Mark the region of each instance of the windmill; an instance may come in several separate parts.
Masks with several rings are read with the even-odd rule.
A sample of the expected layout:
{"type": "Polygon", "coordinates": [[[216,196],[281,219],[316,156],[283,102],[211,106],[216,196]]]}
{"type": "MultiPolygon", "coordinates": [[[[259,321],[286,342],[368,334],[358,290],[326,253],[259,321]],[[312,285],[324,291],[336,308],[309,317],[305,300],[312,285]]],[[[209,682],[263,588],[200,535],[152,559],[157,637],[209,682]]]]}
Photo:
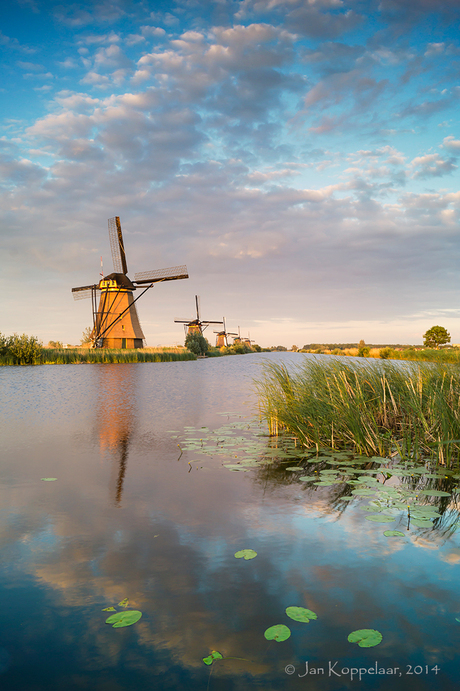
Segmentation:
{"type": "Polygon", "coordinates": [[[223,331],[214,331],[217,335],[216,343],[216,347],[219,348],[226,346],[228,346],[228,336],[236,336],[239,334],[228,332],[226,330],[225,316],[223,319],[223,323],[224,327],[223,331]]]}
{"type": "Polygon", "coordinates": [[[118,216],[108,220],[108,228],[114,268],[114,273],[102,277],[98,284],[73,288],[72,292],[75,299],[92,298],[93,326],[91,338],[93,347],[118,348],[142,348],[144,336],[139,320],[135,304],[140,297],[157,282],[189,278],[186,265],[148,271],[135,274],[133,282],[127,276],[128,271],[120,220],[118,216]],[[137,298],[133,299],[133,292],[140,286],[147,286],[137,298]]]}
{"type": "Polygon", "coordinates": [[[209,324],[223,324],[223,321],[205,321],[201,320],[200,315],[200,300],[199,296],[195,295],[196,309],[196,319],[177,319],[173,321],[176,323],[183,323],[186,335],[194,333],[202,334],[209,324]]]}

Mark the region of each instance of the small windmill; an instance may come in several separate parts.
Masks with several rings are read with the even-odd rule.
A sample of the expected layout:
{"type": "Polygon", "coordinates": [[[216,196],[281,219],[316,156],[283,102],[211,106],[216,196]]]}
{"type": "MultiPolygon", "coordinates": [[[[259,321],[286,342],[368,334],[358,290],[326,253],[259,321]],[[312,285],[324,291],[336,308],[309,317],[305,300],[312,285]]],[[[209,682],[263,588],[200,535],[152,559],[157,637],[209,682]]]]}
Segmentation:
{"type": "Polygon", "coordinates": [[[114,273],[102,277],[98,284],[73,288],[72,292],[75,299],[92,298],[93,326],[91,337],[93,347],[118,348],[141,348],[145,337],[141,328],[135,304],[140,297],[157,282],[182,279],[188,278],[188,273],[185,265],[139,273],[135,274],[133,282],[127,276],[128,271],[120,220],[118,216],[108,220],[108,228],[114,268],[114,273]],[[137,298],[133,299],[133,292],[140,286],[148,285],[137,298]]]}
{"type": "Polygon", "coordinates": [[[202,334],[209,324],[223,324],[223,321],[207,321],[201,320],[200,315],[200,300],[199,296],[195,295],[196,309],[196,319],[177,319],[173,321],[176,323],[183,323],[186,335],[194,333],[202,334]]]}
{"type": "Polygon", "coordinates": [[[225,316],[223,319],[223,323],[224,327],[223,331],[214,331],[217,335],[216,343],[216,347],[219,348],[226,346],[228,346],[228,336],[236,336],[239,334],[228,332],[226,330],[225,316]]]}

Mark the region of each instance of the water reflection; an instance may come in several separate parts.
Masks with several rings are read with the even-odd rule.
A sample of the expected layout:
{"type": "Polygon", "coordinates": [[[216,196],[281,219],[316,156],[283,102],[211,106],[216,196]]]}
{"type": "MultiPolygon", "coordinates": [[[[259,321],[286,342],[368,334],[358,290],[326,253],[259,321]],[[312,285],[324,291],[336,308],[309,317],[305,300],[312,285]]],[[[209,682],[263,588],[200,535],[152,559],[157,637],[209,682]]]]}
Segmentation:
{"type": "Polygon", "coordinates": [[[135,431],[137,407],[136,393],[137,389],[137,377],[139,370],[134,368],[126,370],[125,365],[109,367],[98,367],[95,372],[96,377],[97,403],[95,408],[96,418],[96,431],[102,456],[110,455],[113,469],[110,485],[110,497],[116,506],[120,506],[123,492],[123,485],[127,468],[128,454],[131,439],[135,431]]]}

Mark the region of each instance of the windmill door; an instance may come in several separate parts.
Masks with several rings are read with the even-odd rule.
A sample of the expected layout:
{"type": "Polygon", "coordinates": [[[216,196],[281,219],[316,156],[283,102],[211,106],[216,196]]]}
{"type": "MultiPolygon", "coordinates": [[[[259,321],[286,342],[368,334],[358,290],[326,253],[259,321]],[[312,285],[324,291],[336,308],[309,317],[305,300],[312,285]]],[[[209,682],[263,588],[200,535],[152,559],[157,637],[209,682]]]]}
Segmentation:
{"type": "Polygon", "coordinates": [[[122,338],[122,349],[126,349],[126,338],[122,338]]]}

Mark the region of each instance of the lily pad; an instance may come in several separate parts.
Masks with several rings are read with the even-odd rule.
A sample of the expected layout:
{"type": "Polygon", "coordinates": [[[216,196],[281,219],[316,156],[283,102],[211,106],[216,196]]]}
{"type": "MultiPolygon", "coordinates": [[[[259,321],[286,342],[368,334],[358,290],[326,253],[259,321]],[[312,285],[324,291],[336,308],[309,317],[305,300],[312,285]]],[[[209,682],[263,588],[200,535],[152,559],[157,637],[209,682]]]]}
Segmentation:
{"type": "Polygon", "coordinates": [[[128,598],[124,598],[121,602],[117,603],[120,605],[118,606],[126,607],[128,606],[129,600],[128,598]]]}
{"type": "Polygon", "coordinates": [[[104,611],[116,611],[114,607],[112,605],[111,607],[107,607],[101,610],[104,611]]]}
{"type": "Polygon", "coordinates": [[[257,556],[257,552],[251,549],[244,549],[235,553],[234,556],[239,559],[240,558],[244,558],[245,560],[249,560],[254,558],[257,556]]]}
{"type": "Polygon", "coordinates": [[[383,535],[387,537],[405,537],[404,533],[400,531],[396,530],[386,530],[388,531],[384,531],[383,535]]]}
{"type": "Polygon", "coordinates": [[[264,632],[264,637],[268,640],[276,640],[277,642],[281,642],[288,639],[290,637],[291,633],[290,629],[286,626],[282,624],[278,624],[270,627],[264,632]]]}
{"type": "Polygon", "coordinates": [[[55,481],[58,479],[56,478],[54,478],[50,477],[51,478],[41,478],[42,481],[48,481],[46,482],[55,481]]]}
{"type": "Polygon", "coordinates": [[[310,610],[302,607],[295,606],[291,606],[286,608],[286,612],[287,616],[296,621],[307,623],[311,620],[317,620],[317,614],[310,610]]]}
{"type": "Polygon", "coordinates": [[[207,657],[203,658],[203,662],[207,665],[211,665],[213,661],[219,659],[223,659],[223,657],[221,653],[217,651],[212,651],[210,655],[207,657]]]}
{"type": "Polygon", "coordinates": [[[433,490],[427,489],[429,490],[423,490],[418,493],[427,496],[436,496],[438,497],[451,496],[451,493],[439,490],[433,490]]]}
{"type": "Polygon", "coordinates": [[[382,640],[383,636],[379,631],[371,629],[362,629],[351,632],[348,637],[348,641],[352,643],[358,643],[359,647],[373,647],[379,644],[382,640]]]}
{"type": "Polygon", "coordinates": [[[394,522],[395,518],[390,516],[388,516],[381,514],[372,514],[374,515],[366,516],[365,519],[374,522],[381,523],[394,522]]]}
{"type": "Polygon", "coordinates": [[[420,528],[427,527],[431,527],[433,526],[433,522],[431,520],[427,519],[425,520],[417,518],[411,518],[411,522],[410,520],[411,525],[415,525],[417,527],[422,527],[420,528]]]}
{"type": "Polygon", "coordinates": [[[284,469],[287,471],[301,471],[305,469],[302,467],[288,467],[284,469]]]}
{"type": "Polygon", "coordinates": [[[127,610],[112,615],[107,618],[106,623],[113,625],[113,628],[119,628],[129,626],[137,622],[142,616],[142,612],[135,610],[127,610]]]}

